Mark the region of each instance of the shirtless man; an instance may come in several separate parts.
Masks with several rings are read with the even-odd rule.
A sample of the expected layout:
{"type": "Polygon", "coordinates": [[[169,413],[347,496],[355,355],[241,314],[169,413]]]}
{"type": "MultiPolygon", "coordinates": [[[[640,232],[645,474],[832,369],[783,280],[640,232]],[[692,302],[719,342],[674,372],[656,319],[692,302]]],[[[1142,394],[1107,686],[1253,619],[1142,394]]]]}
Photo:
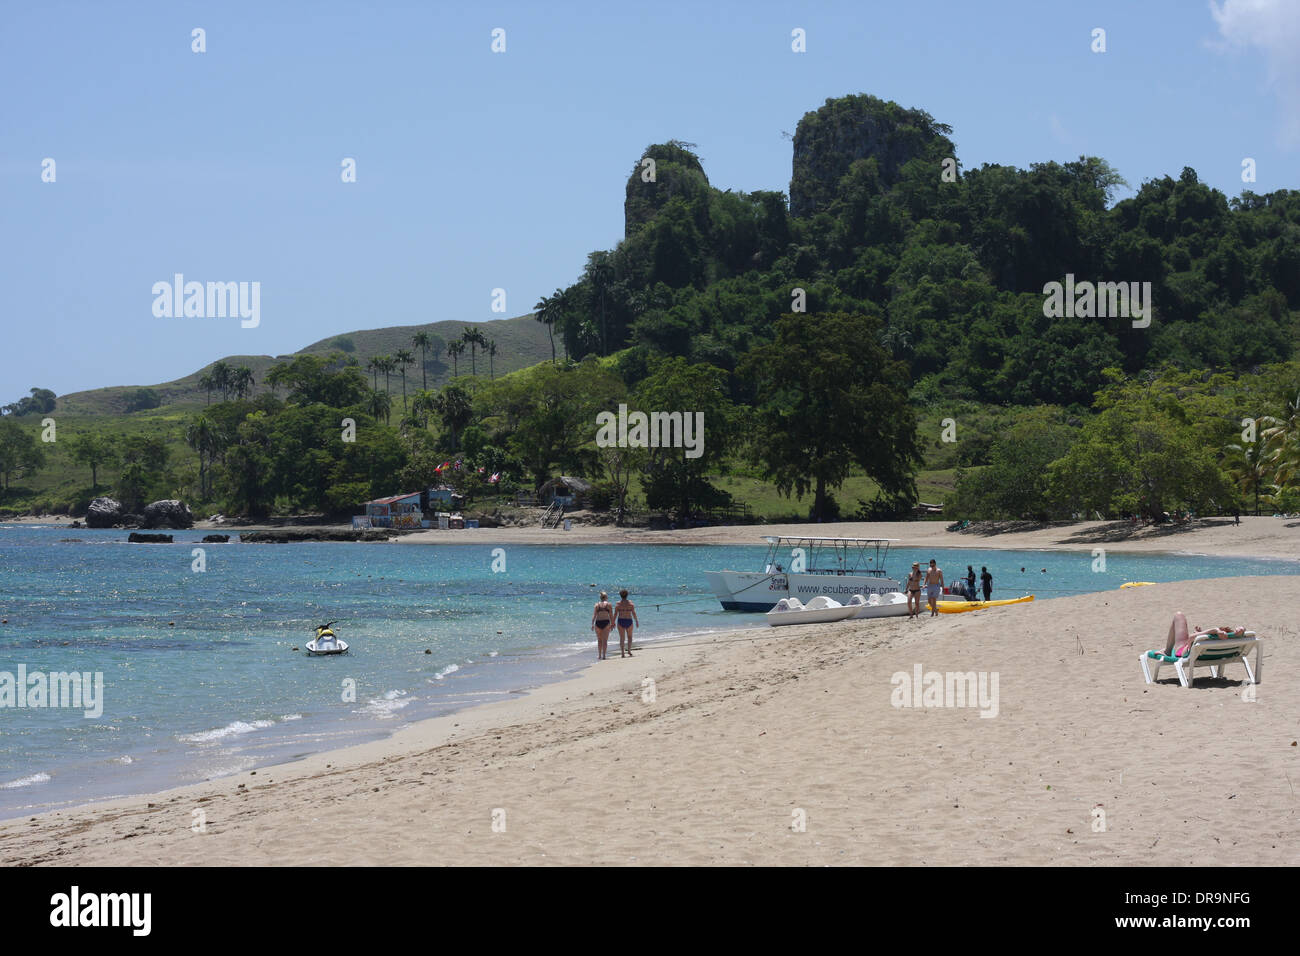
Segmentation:
{"type": "Polygon", "coordinates": [[[928,601],[932,617],[938,615],[937,602],[942,590],[944,582],[942,570],[937,568],[935,559],[931,559],[925,577],[925,582],[928,601]]]}
{"type": "Polygon", "coordinates": [[[912,568],[905,585],[907,597],[909,618],[918,618],[921,607],[921,601],[920,597],[922,578],[919,562],[914,562],[912,568]]]}
{"type": "Polygon", "coordinates": [[[591,628],[596,631],[598,642],[598,660],[606,659],[608,636],[613,623],[614,611],[607,599],[607,593],[603,591],[600,594],[600,601],[595,604],[592,619],[591,628]]]}
{"type": "Polygon", "coordinates": [[[632,635],[633,625],[639,628],[639,619],[636,614],[635,605],[628,598],[628,592],[625,588],[619,591],[621,600],[614,607],[617,625],[620,637],[620,648],[621,656],[632,657],[632,635]],[[623,651],[626,643],[626,652],[623,651]]]}

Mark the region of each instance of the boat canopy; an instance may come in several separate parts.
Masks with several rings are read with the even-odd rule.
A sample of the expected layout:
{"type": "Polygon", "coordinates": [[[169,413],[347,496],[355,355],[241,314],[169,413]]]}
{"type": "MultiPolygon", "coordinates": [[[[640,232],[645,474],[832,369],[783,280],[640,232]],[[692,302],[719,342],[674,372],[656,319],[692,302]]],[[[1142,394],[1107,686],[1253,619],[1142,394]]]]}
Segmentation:
{"type": "Polygon", "coordinates": [[[769,547],[766,563],[769,573],[787,571],[818,574],[852,574],[882,576],[886,574],[885,564],[890,545],[901,539],[873,538],[852,538],[797,536],[763,536],[769,547]],[[798,566],[800,559],[798,551],[802,551],[802,567],[798,566]]]}

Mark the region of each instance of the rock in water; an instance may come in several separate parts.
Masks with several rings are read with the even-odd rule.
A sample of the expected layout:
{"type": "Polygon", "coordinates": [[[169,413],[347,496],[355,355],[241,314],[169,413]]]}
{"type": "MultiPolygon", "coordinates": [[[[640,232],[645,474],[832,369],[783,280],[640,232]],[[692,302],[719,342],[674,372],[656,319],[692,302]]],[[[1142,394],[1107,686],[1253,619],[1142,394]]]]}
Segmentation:
{"type": "Polygon", "coordinates": [[[127,539],[131,543],[173,543],[173,536],[168,534],[156,534],[132,532],[127,539]]]}
{"type": "Polygon", "coordinates": [[[88,507],[85,521],[87,528],[109,528],[121,521],[122,513],[122,506],[118,501],[107,497],[98,497],[93,500],[88,507]]]}
{"type": "Polygon", "coordinates": [[[202,543],[228,543],[230,536],[223,534],[211,534],[203,536],[202,543]]]}
{"type": "Polygon", "coordinates": [[[189,507],[181,501],[173,499],[151,502],[144,510],[142,527],[149,528],[163,528],[186,529],[193,527],[193,517],[189,507]]]}

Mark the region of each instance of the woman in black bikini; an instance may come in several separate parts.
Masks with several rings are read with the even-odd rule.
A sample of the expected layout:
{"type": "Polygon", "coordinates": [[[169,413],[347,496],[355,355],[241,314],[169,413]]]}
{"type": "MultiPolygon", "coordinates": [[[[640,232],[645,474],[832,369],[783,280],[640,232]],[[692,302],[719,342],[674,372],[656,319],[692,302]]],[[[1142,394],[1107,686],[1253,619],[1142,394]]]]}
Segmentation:
{"type": "Polygon", "coordinates": [[[614,613],[612,608],[607,599],[607,593],[603,591],[600,594],[600,601],[594,605],[591,628],[596,631],[598,640],[598,659],[602,660],[606,659],[608,637],[614,613]]]}
{"type": "Polygon", "coordinates": [[[624,656],[624,648],[626,640],[626,651],[625,656],[632,657],[632,630],[634,622],[639,628],[639,621],[637,617],[634,604],[628,598],[628,592],[625,588],[619,591],[621,600],[615,607],[617,625],[620,637],[620,648],[621,656],[624,656]]]}
{"type": "Polygon", "coordinates": [[[915,562],[905,585],[907,594],[908,608],[908,618],[914,618],[918,617],[921,607],[920,593],[922,577],[919,562],[915,562]]]}

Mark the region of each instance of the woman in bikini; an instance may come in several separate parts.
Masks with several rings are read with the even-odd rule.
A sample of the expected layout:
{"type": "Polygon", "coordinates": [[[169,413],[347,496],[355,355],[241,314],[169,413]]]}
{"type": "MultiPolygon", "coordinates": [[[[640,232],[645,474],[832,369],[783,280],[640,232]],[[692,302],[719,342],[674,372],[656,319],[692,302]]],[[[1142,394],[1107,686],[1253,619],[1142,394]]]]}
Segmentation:
{"type": "Polygon", "coordinates": [[[596,631],[598,642],[598,659],[602,660],[606,659],[608,636],[613,621],[614,611],[607,599],[607,593],[603,591],[600,594],[600,601],[595,604],[593,612],[591,628],[596,631]]]}
{"type": "Polygon", "coordinates": [[[632,630],[634,623],[639,628],[639,621],[637,617],[634,604],[628,598],[628,592],[625,588],[619,591],[621,600],[614,608],[620,639],[620,648],[621,656],[624,656],[624,646],[626,640],[626,656],[632,657],[632,630]]]}
{"type": "Polygon", "coordinates": [[[914,562],[905,586],[907,593],[909,618],[916,618],[919,614],[921,607],[921,600],[920,596],[922,576],[919,562],[914,562]]]}

